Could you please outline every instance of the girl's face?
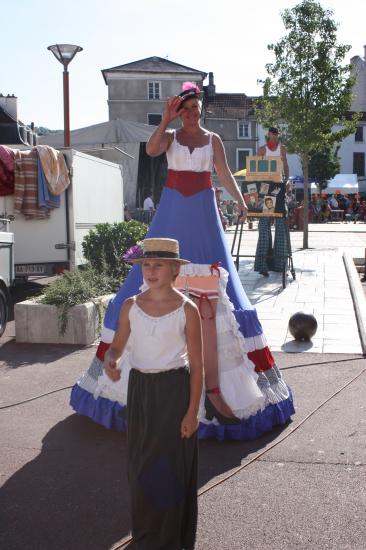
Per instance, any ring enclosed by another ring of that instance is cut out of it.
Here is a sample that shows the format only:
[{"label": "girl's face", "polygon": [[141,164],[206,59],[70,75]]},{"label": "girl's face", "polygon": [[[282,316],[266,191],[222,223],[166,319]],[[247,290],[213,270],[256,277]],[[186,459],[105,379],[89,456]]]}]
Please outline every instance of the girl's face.
[{"label": "girl's face", "polygon": [[199,122],[201,115],[201,101],[197,98],[192,98],[185,101],[182,106],[179,113],[183,124],[190,124]]},{"label": "girl's face", "polygon": [[146,259],[141,263],[143,277],[149,288],[160,288],[171,285],[174,281],[179,272],[179,265],[177,262],[166,260],[150,259],[152,260]]}]

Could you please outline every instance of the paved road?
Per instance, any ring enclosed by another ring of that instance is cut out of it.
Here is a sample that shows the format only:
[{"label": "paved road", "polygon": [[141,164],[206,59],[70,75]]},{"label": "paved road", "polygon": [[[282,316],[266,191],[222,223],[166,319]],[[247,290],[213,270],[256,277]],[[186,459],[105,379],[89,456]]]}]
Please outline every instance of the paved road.
[{"label": "paved road", "polygon": [[[214,488],[199,498],[198,550],[317,549],[366,550],[366,494],[365,490],[366,464],[365,438],[366,434],[366,360],[359,354],[333,353],[314,353],[310,350],[306,353],[275,353],[276,359],[293,391],[297,410],[292,422],[282,430],[276,430],[254,442],[243,443],[207,441],[200,444],[200,490],[215,483],[288,434],[287,438],[229,480]],[[89,364],[96,347],[54,346],[16,344],[12,336],[12,323],[0,348],[0,408],[52,391],[56,393],[22,404],[0,409],[0,441],[1,455],[0,478],[0,548],[6,550],[108,550],[128,533],[130,529],[125,469],[126,463],[126,444],[124,435],[108,431],[73,413],[68,404],[69,388]],[[346,237],[337,235],[336,249],[340,242],[354,249],[355,235],[348,233]],[[302,424],[303,420],[329,397],[329,401]],[[361,375],[338,394],[333,395],[359,374]],[[357,254],[362,245],[357,241]]]},{"label": "paved road", "polygon": [[[366,432],[366,372],[295,430],[296,426],[315,408],[365,368],[366,362],[362,357],[346,355],[276,353],[276,358],[294,393],[297,411],[291,424],[251,443],[222,443],[210,441],[200,443],[200,489],[211,485],[288,433],[288,438],[231,479],[199,498],[198,550],[294,549],[364,549],[366,537],[366,499],[364,487],[366,462],[365,442]],[[73,414],[68,405],[69,390],[65,389],[36,400],[0,411],[1,474],[0,507],[0,549],[9,550],[108,550],[129,532],[126,468],[126,442],[124,436],[95,425],[90,420]],[[93,347],[81,349],[69,346],[28,346],[9,342],[3,345],[0,378],[2,406],[71,385],[88,364],[95,351]]]}]

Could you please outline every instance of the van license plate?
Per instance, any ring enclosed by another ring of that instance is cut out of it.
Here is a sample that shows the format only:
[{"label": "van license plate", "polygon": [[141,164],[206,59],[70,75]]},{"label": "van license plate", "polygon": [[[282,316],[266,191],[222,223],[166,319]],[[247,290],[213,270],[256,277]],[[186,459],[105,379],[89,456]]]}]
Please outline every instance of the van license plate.
[{"label": "van license plate", "polygon": [[43,265],[31,264],[21,265],[21,264],[15,266],[15,271],[16,275],[39,275],[44,274],[44,267]]}]

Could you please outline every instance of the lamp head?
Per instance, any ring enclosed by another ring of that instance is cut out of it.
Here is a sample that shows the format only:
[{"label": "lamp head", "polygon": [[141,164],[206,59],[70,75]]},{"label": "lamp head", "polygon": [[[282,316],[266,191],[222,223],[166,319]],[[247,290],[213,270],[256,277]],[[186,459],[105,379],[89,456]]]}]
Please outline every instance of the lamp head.
[{"label": "lamp head", "polygon": [[84,49],[81,47],[76,45],[66,44],[56,44],[48,47],[47,49],[51,51],[59,62],[62,63],[66,71],[68,65],[72,60],[78,52],[82,51]]}]

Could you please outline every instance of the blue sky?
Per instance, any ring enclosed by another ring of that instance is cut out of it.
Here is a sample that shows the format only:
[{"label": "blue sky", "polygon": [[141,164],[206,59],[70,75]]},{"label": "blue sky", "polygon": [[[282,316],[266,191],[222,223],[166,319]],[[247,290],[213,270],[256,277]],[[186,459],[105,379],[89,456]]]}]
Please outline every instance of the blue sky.
[{"label": "blue sky", "polygon": [[[108,120],[107,89],[100,70],[155,55],[215,74],[216,92],[241,92],[252,96],[261,93],[256,80],[265,77],[265,64],[273,59],[266,45],[275,42],[285,33],[279,11],[297,4],[296,0],[263,0],[256,2],[241,0],[202,0],[198,2],[180,2],[176,0],[65,0],[58,2],[51,0],[0,0],[2,26],[0,40],[2,55],[0,79],[0,92],[4,94],[13,93],[18,97],[18,115],[23,122],[55,128],[63,128],[62,87],[62,66],[47,49],[49,45],[59,43],[77,44],[85,49],[70,63],[71,128],[77,128]],[[363,57],[366,40],[366,2],[362,0],[323,0],[321,5],[334,10],[334,19],[339,23],[338,40],[352,46],[349,56],[359,55]]]}]

